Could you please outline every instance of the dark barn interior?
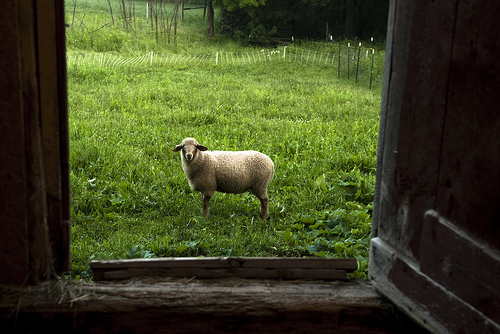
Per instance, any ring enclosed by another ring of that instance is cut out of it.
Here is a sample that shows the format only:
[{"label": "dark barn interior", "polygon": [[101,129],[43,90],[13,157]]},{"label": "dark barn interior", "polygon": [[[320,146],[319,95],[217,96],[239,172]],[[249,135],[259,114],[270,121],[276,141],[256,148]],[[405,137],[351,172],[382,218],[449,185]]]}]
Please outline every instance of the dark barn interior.
[{"label": "dark barn interior", "polygon": [[399,333],[403,332],[470,333],[500,333],[500,163],[500,111],[496,98],[500,96],[500,69],[496,60],[500,54],[500,39],[496,22],[500,11],[500,2],[481,0],[425,1],[390,1],[384,86],[382,101],[374,217],[370,253],[369,281],[306,280],[186,279],[137,278],[132,280],[95,282],[86,284],[54,279],[69,268],[70,219],[68,126],[65,43],[64,4],[62,0],[11,0],[3,2],[0,14],[0,102],[1,161],[0,166],[0,327],[3,332],[59,332],[98,333],[163,332],[176,333],[199,332],[336,332]]}]

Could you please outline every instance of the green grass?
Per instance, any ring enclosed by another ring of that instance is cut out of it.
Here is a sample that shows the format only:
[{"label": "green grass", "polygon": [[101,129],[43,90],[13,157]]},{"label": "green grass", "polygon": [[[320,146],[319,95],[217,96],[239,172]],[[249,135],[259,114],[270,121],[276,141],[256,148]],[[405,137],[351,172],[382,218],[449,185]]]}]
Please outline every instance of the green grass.
[{"label": "green grass", "polygon": [[[91,279],[89,262],[94,259],[176,256],[293,256],[356,257],[360,268],[353,276],[366,278],[375,174],[380,98],[380,79],[369,90],[367,84],[338,79],[336,66],[273,61],[244,65],[207,65],[155,66],[143,65],[112,67],[81,65],[70,65],[68,70],[72,220],[72,278]],[[211,217],[207,220],[201,216],[202,209],[200,195],[190,189],[182,170],[179,154],[171,150],[189,135],[212,150],[258,150],[270,156],[275,164],[275,175],[269,187],[270,220],[258,220],[260,202],[250,194],[235,195],[216,193],[210,204]],[[222,39],[202,42],[203,25],[191,17],[192,22],[183,24],[190,32],[197,31],[197,42],[190,46],[180,34],[178,48],[196,55],[209,49],[233,51],[236,44]],[[134,55],[151,51],[151,47],[165,53],[178,51],[146,41],[135,52],[130,52],[136,33],[110,27],[111,32],[100,29],[101,34],[116,34],[124,50],[112,48],[110,42],[99,42],[109,46],[103,51]],[[68,54],[98,51],[89,42],[79,41],[78,33],[68,29]],[[86,27],[97,26],[102,12],[86,13]]]}]

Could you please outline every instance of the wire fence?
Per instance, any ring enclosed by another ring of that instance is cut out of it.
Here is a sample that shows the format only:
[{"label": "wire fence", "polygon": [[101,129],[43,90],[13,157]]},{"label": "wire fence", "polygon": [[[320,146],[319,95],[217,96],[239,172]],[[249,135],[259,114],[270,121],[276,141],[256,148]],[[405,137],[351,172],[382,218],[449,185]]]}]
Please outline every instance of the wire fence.
[{"label": "wire fence", "polygon": [[384,56],[381,52],[376,55],[375,50],[370,48],[355,47],[334,48],[337,50],[321,51],[288,45],[274,48],[240,52],[215,52],[197,55],[165,54],[151,52],[138,57],[126,57],[121,55],[102,53],[91,53],[84,55],[69,55],[67,61],[69,66],[101,66],[110,67],[133,66],[156,66],[171,67],[209,65],[215,66],[248,65],[270,62],[278,62],[299,64],[315,66],[323,66],[331,71],[339,77],[369,83],[371,88],[372,81],[381,83],[383,74],[383,64]]}]

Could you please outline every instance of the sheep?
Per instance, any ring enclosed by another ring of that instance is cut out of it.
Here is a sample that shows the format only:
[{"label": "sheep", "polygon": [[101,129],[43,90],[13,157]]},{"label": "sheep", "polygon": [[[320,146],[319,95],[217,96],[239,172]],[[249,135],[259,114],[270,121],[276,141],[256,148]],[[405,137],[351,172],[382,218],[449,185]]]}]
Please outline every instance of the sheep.
[{"label": "sheep", "polygon": [[226,193],[238,194],[249,191],[259,199],[261,204],[260,218],[264,220],[268,214],[268,201],[267,188],[269,183],[273,177],[274,171],[274,165],[271,159],[265,154],[255,151],[207,151],[207,147],[201,145],[193,138],[186,138],[172,150],[175,152],[182,150],[181,154],[181,158],[183,170],[186,177],[192,190],[201,192],[204,216],[208,218],[209,214],[208,209],[210,198],[214,196],[215,191]]}]

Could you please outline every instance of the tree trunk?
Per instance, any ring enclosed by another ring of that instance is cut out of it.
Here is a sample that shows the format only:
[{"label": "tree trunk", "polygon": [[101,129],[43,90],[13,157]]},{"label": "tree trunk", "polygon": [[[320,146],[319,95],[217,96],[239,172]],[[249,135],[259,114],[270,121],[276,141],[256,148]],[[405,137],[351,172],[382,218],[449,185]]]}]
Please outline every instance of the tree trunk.
[{"label": "tree trunk", "polygon": [[208,16],[207,14],[208,20],[208,25],[207,34],[209,38],[213,38],[214,36],[214,12],[212,0],[210,0],[207,2],[208,12]]},{"label": "tree trunk", "polygon": [[348,38],[353,38],[356,34],[356,1],[354,0],[348,0],[350,1],[346,1],[346,24],[345,37]]}]

